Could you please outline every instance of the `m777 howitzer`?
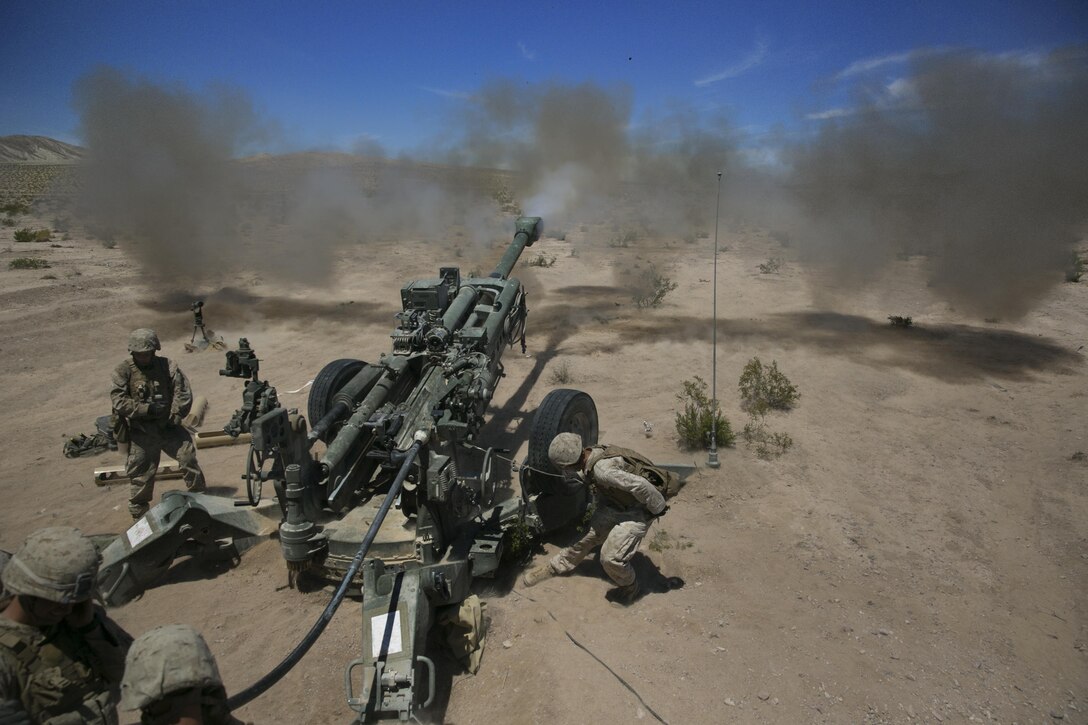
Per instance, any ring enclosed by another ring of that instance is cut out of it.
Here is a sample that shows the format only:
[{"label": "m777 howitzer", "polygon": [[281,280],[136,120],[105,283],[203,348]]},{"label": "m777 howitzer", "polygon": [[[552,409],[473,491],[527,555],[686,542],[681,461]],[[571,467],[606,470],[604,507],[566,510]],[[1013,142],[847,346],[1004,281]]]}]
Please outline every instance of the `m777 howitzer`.
[{"label": "m777 howitzer", "polygon": [[[597,411],[590,396],[575,390],[552,390],[534,415],[519,490],[496,484],[492,463],[496,450],[481,445],[478,435],[503,370],[500,357],[507,346],[523,342],[527,315],[525,290],[511,273],[524,249],[540,238],[540,218],[518,218],[514,238],[490,276],[461,278],[458,268],[440,268],[439,277],[405,283],[390,352],[373,364],[346,357],[329,363],[315,376],[307,411],[313,429],[299,411],[282,407],[273,387],[259,379],[256,356],[245,339],[228,356],[224,375],[248,379],[240,408],[225,431],[252,435],[245,477],[249,504],[259,504],[263,482],[272,482],[279,510],[278,537],[291,578],[306,571],[342,581],[322,620],[279,668],[229,702],[237,708],[273,685],[308,649],[348,590],[362,587],[362,656],[347,665],[348,705],[363,719],[393,716],[403,720],[434,699],[436,666],[423,652],[427,634],[442,608],[456,608],[469,597],[472,578],[494,576],[508,543],[527,545],[527,540],[581,518],[588,499],[584,485],[569,485],[547,460],[547,445],[558,431],[578,432],[587,445],[597,442]],[[105,588],[119,604],[140,591],[142,581],[123,583],[118,570],[139,560],[138,549],[161,538],[159,556],[180,538],[178,520],[189,517],[188,536],[203,532],[203,542],[260,535],[261,525],[252,508],[250,525],[238,524],[243,510],[198,513],[207,496],[177,493],[148,513],[139,546],[128,546],[134,536],[121,537],[121,550],[106,562]]]}]

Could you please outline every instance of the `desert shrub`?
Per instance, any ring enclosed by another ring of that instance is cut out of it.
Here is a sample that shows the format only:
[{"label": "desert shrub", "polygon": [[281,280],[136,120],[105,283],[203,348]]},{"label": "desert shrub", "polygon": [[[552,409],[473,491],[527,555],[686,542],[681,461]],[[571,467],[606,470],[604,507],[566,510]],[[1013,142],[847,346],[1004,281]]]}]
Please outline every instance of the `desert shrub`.
[{"label": "desert shrub", "polygon": [[700,377],[696,377],[682,383],[682,392],[676,396],[682,407],[676,414],[675,424],[680,445],[688,450],[705,449],[709,447],[712,428],[715,428],[717,446],[729,446],[736,440],[729,422],[721,412],[718,401],[709,399],[706,382]]},{"label": "desert shrub", "polygon": [[534,257],[530,259],[527,263],[528,266],[532,267],[551,268],[556,262],[556,257],[552,256],[548,256],[543,253],[539,253]]},{"label": "desert shrub", "polygon": [[678,288],[678,284],[669,278],[658,273],[656,269],[651,265],[648,269],[642,272],[637,279],[632,297],[639,308],[654,307],[659,307],[668,293]]},{"label": "desert shrub", "polygon": [[758,268],[762,274],[770,274],[779,273],[781,266],[781,260],[777,258],[772,257],[765,262],[758,265]]},{"label": "desert shrub", "polygon": [[575,257],[575,258],[579,256],[579,251],[577,247],[572,246],[570,249],[569,254],[570,257]]},{"label": "desert shrub", "polygon": [[28,214],[30,211],[30,207],[26,204],[20,201],[12,201],[6,202],[0,207],[0,212],[1,212],[13,217],[19,215]]},{"label": "desert shrub", "polygon": [[51,225],[53,230],[59,232],[63,232],[68,230],[70,223],[69,217],[56,216],[53,220]]},{"label": "desert shrub", "polygon": [[618,232],[609,242],[608,246],[615,248],[627,248],[640,237],[638,232],[630,229],[626,229]]},{"label": "desert shrub", "polygon": [[1077,252],[1073,252],[1070,263],[1066,270],[1065,278],[1067,282],[1079,282],[1086,270],[1088,272],[1088,261]]},{"label": "desert shrub", "polygon": [[568,384],[573,382],[573,374],[568,363],[563,361],[556,364],[551,370],[549,381],[551,384],[560,385]]},{"label": "desert shrub", "polygon": [[792,438],[784,432],[774,432],[768,429],[763,415],[752,415],[742,431],[742,435],[748,448],[754,448],[757,457],[763,460],[769,460],[783,455],[793,444]]},{"label": "desert shrub", "polygon": [[738,385],[743,408],[750,413],[760,415],[770,410],[789,410],[801,396],[797,389],[784,374],[778,370],[776,361],[772,361],[770,367],[765,367],[757,356],[750,360],[743,369]]},{"label": "desert shrub", "polygon": [[14,227],[17,221],[12,217],[6,217],[1,221],[5,227]]},{"label": "desert shrub", "polygon": [[36,242],[47,242],[51,240],[51,230],[47,229],[43,229],[33,230],[29,228],[24,228],[14,231],[14,241],[23,243]]},{"label": "desert shrub", "polygon": [[901,316],[894,315],[888,316],[888,320],[893,327],[898,327],[907,328],[912,326],[913,322],[911,316]]},{"label": "desert shrub", "polygon": [[50,274],[46,274],[40,279],[47,280],[55,280],[57,279],[56,275]]},{"label": "desert shrub", "polygon": [[22,257],[9,261],[9,269],[46,269],[51,267],[46,260],[38,258]]}]

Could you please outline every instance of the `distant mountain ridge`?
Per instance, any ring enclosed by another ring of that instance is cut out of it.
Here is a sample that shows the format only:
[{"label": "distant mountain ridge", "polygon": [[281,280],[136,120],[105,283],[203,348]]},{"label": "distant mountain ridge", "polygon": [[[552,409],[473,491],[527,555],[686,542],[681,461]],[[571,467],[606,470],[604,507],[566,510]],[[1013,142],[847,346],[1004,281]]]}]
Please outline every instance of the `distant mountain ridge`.
[{"label": "distant mountain ridge", "polygon": [[67,163],[80,161],[85,156],[85,149],[81,147],[70,144],[48,137],[40,136],[10,135],[0,137],[0,163]]}]

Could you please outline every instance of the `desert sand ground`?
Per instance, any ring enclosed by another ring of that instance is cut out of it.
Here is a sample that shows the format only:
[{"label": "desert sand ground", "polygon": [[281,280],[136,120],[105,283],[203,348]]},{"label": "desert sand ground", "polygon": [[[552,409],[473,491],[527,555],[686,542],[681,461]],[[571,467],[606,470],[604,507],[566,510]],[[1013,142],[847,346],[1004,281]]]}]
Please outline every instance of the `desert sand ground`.
[{"label": "desert sand ground", "polygon": [[[748,359],[775,360],[803,395],[797,407],[768,421],[795,441],[785,456],[763,461],[741,443],[721,451],[721,469],[706,469],[706,454],[678,449],[673,424],[681,382],[698,375],[710,381],[712,240],[641,239],[628,248],[608,248],[592,226],[538,242],[515,271],[531,293],[527,356],[510,349],[489,428],[495,438],[522,448],[533,409],[554,386],[589,391],[599,408],[602,440],[638,448],[659,461],[698,462],[700,469],[650,533],[636,563],[653,591],[627,610],[604,600],[610,585],[595,562],[527,591],[512,571],[479,586],[492,624],[481,669],[474,677],[449,666],[446,687],[424,722],[470,723],[963,722],[1088,722],[1088,366],[1088,284],[1060,284],[1024,320],[987,322],[965,318],[927,293],[918,258],[900,261],[867,289],[844,294],[756,228],[722,231],[718,269],[717,393],[735,429],[745,425],[735,384]],[[183,352],[191,332],[190,297],[146,281],[123,243],[110,250],[75,226],[69,240],[15,245],[10,228],[0,229],[0,410],[0,436],[7,452],[0,460],[0,546],[11,549],[37,527],[70,523],[89,533],[120,532],[128,526],[127,487],[95,487],[92,468],[120,463],[115,453],[70,461],[60,455],[64,436],[92,430],[95,417],[108,412],[109,371],[123,358],[128,330],[151,325],[211,407],[205,428],[221,426],[240,403],[240,382],[218,376],[222,354]],[[208,324],[232,343],[246,335],[262,358],[262,374],[284,391],[300,387],[332,358],[373,358],[388,348],[400,283],[457,263],[446,246],[399,240],[342,252],[344,268],[327,289],[284,287],[252,275],[202,291]],[[187,622],[206,634],[231,693],[246,687],[280,661],[311,626],[330,594],[290,590],[276,541],[249,550],[233,570],[213,573],[181,561],[162,585],[112,615],[135,635],[158,623]],[[342,669],[360,650],[360,607],[348,601],[311,652],[283,681],[237,714],[253,722],[347,722]],[[658,309],[637,309],[616,279],[616,270],[653,261],[680,285]],[[214,494],[237,495],[245,449],[204,450],[199,454]],[[13,271],[7,263],[19,255],[45,258],[50,269]],[[539,250],[556,258],[553,268],[526,268],[527,256]],[[780,273],[762,275],[756,266],[773,256],[785,259]],[[573,375],[567,386],[549,382],[560,363]],[[911,315],[913,328],[892,328],[887,315]],[[660,582],[671,575],[684,579],[684,588],[667,592]],[[19,226],[48,226],[43,214],[22,218]],[[498,260],[498,248],[479,252],[483,267]],[[564,541],[545,541],[537,562]],[[305,393],[281,398],[304,409]]]}]

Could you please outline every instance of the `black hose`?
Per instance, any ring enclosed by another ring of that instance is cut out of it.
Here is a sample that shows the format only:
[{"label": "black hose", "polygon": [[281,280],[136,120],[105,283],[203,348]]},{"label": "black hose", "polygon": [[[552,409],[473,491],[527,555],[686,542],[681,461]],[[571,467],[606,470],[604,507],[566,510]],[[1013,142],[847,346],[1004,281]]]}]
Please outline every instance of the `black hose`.
[{"label": "black hose", "polygon": [[352,580],[360,567],[385,517],[396,498],[412,464],[423,442],[417,440],[405,453],[401,467],[365,536],[334,596],[308,633],[283,661],[267,674],[248,688],[227,699],[227,706],[231,711],[247,704],[258,697],[275,684],[300,661],[316,641],[326,627],[345,596]]}]

